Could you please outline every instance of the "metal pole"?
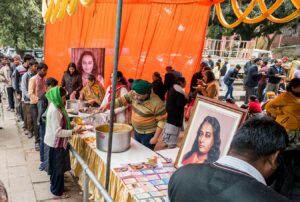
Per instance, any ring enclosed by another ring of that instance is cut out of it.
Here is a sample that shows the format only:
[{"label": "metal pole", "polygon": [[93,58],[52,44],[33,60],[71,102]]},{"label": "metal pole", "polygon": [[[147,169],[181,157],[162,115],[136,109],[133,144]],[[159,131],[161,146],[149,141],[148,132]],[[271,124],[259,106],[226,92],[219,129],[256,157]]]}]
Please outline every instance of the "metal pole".
[{"label": "metal pole", "polygon": [[113,78],[112,87],[112,97],[110,107],[110,113],[109,134],[108,149],[107,154],[106,175],[105,188],[108,192],[109,187],[110,175],[111,153],[112,148],[113,128],[114,113],[115,103],[116,88],[117,78],[118,65],[119,53],[120,32],[121,27],[122,7],[122,0],[118,0],[117,8],[116,29],[115,41],[114,58]]},{"label": "metal pole", "polygon": [[[45,33],[43,34],[43,55],[45,54],[45,37],[47,37],[45,36],[46,35],[46,24],[45,23],[43,23],[44,26],[43,26],[43,32]],[[43,57],[45,57],[43,56]],[[45,62],[43,61],[43,62]]]},{"label": "metal pole", "polygon": [[84,170],[84,186],[83,201],[85,202],[89,202],[89,178],[86,172],[86,170]]},{"label": "metal pole", "polygon": [[84,173],[88,175],[90,180],[94,183],[95,187],[99,190],[102,195],[107,202],[113,202],[112,198],[111,197],[107,192],[103,186],[102,188],[102,186],[94,174],[89,168],[88,166],[80,156],[74,149],[70,144],[70,150],[71,152],[77,160],[80,165],[81,165],[84,172]]}]

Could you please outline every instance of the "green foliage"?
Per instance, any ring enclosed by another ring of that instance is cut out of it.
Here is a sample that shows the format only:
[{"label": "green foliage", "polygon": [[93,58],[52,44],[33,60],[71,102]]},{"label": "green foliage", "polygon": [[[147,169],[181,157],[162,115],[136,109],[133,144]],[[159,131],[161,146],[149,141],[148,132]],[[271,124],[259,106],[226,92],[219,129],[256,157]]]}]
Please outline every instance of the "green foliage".
[{"label": "green foliage", "polygon": [[[292,21],[288,23],[281,24],[272,22],[268,20],[265,20],[259,23],[255,24],[248,24],[242,23],[237,27],[232,29],[228,29],[221,26],[215,14],[212,9],[208,32],[208,37],[214,38],[224,36],[229,36],[235,33],[239,35],[242,40],[250,40],[256,37],[266,37],[268,40],[268,46],[269,48],[274,39],[276,35],[280,34],[282,29],[288,27],[295,28],[299,22],[299,18]],[[287,0],[275,11],[273,15],[280,18],[287,16],[296,10],[296,9],[289,0]],[[232,9],[230,1],[225,1],[222,4],[222,8],[224,16],[228,23],[232,23],[237,19]],[[261,14],[258,4],[256,6],[248,17],[253,18]],[[248,7],[249,0],[241,0],[240,6],[243,11]],[[265,0],[267,7],[269,7],[277,0]]]},{"label": "green foliage", "polygon": [[0,26],[0,44],[4,46],[14,47],[18,49],[30,48],[43,47],[43,32],[44,28],[42,16],[41,12],[42,2],[41,0],[0,0],[0,11],[1,15]]}]

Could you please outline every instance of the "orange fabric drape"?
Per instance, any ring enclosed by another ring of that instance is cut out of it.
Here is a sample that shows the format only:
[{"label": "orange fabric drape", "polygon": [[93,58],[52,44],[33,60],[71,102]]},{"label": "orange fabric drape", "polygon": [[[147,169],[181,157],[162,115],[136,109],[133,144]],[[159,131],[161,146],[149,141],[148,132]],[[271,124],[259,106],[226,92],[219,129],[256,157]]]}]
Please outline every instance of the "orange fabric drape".
[{"label": "orange fabric drape", "polygon": [[[225,0],[123,0],[123,3],[158,3],[178,4],[197,3],[203,5],[211,5],[217,3],[223,2]],[[116,0],[93,0],[96,1],[98,3],[115,3],[118,1]]]},{"label": "orange fabric drape", "polygon": [[[189,83],[194,72],[198,70],[202,54],[210,8],[211,0],[200,0],[196,1],[180,0],[182,2],[204,2],[202,3],[154,3],[159,1],[152,0],[153,3],[124,3],[123,8],[120,47],[119,70],[123,72],[126,78],[142,78],[151,81],[152,72],[156,71],[161,72],[162,76],[165,74],[165,66],[170,65],[183,73]],[[57,21],[53,24],[46,24],[45,43],[45,62],[49,65],[48,76],[52,76],[60,80],[67,66],[71,59],[71,48],[105,48],[105,73],[104,77],[106,86],[111,82],[109,78],[113,67],[113,58],[116,16],[116,3],[103,3],[104,2],[109,0],[96,0],[102,3],[96,3],[86,8],[80,4],[75,14],[71,17],[66,15],[62,21]],[[166,0],[162,2],[172,2]],[[151,0],[143,0],[149,2]]]}]

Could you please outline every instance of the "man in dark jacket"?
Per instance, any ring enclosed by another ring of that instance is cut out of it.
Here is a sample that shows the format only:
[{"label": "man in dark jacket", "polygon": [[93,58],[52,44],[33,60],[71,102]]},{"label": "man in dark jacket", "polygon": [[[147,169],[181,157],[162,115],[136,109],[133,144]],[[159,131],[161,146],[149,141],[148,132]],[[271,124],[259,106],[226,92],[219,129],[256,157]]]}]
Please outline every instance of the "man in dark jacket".
[{"label": "man in dark jacket", "polygon": [[171,202],[196,202],[200,201],[205,202],[270,202],[287,202],[289,200],[268,187],[265,180],[275,171],[278,166],[278,159],[280,152],[286,148],[287,144],[287,134],[284,128],[272,119],[268,117],[263,117],[259,119],[255,118],[247,120],[238,130],[232,140],[229,155],[222,157],[214,163],[210,164],[192,164],[182,167],[173,174],[169,182],[168,191],[169,198]]},{"label": "man in dark jacket", "polygon": [[248,70],[253,63],[254,65],[254,61],[256,57],[254,56],[252,56],[250,60],[244,65],[244,82],[243,82],[245,85],[245,82]]},{"label": "man in dark jacket", "polygon": [[259,65],[260,67],[262,63],[262,59],[261,58],[257,58],[254,60],[254,64],[252,64],[249,68],[247,72],[246,80],[245,81],[245,88],[246,92],[244,104],[248,104],[249,101],[248,100],[251,95],[256,95],[257,97],[257,92],[258,82],[262,75],[264,75],[264,72],[260,72],[259,74],[258,67]]},{"label": "man in dark jacket", "polygon": [[186,81],[184,77],[180,77],[176,79],[174,86],[170,89],[168,93],[166,105],[167,117],[167,122],[164,127],[163,134],[163,140],[164,142],[168,148],[172,148],[176,147],[177,139],[183,125],[184,113],[184,108],[187,103],[187,97],[184,90],[186,83]]},{"label": "man in dark jacket", "polygon": [[224,78],[227,72],[229,67],[227,66],[229,66],[228,59],[225,59],[224,63],[220,71],[220,79],[219,79],[221,87],[221,90],[225,90],[226,86],[225,88]]},{"label": "man in dark jacket", "polygon": [[241,66],[237,64],[235,68],[231,68],[226,74],[224,78],[224,82],[227,87],[227,91],[225,97],[224,96],[225,101],[229,95],[231,99],[234,99],[233,94],[233,83],[236,78],[237,78],[239,70],[241,69]]},{"label": "man in dark jacket", "polygon": [[166,72],[164,80],[164,83],[166,91],[167,91],[174,85],[175,81],[177,78],[182,76],[182,74],[178,71],[177,71],[171,66],[167,66],[166,68]]},{"label": "man in dark jacket", "polygon": [[[282,63],[281,59],[277,59],[279,60],[275,60],[275,64],[270,67],[267,74],[268,80],[268,82],[265,89],[265,92],[272,91],[276,94],[278,93],[279,84],[281,80],[283,75],[284,75],[284,71],[281,65],[282,65]],[[266,101],[266,98],[265,99]]]}]

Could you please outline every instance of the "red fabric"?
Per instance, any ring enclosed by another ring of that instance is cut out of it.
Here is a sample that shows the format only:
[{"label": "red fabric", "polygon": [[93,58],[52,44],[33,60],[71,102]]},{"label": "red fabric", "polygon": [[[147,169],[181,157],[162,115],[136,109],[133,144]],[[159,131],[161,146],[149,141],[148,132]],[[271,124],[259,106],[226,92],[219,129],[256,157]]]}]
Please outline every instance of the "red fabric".
[{"label": "red fabric", "polygon": [[[112,84],[109,88],[109,92],[108,103],[112,102],[111,101],[112,93]],[[126,87],[125,85],[117,85],[116,87],[116,91],[117,91],[123,87],[127,88]]]},{"label": "red fabric", "polygon": [[249,107],[248,106],[249,113],[258,113],[262,112],[262,109],[259,102],[257,101],[250,101],[248,105]]},{"label": "red fabric", "polygon": [[191,115],[192,110],[195,102],[195,99],[192,99],[190,103],[185,106],[185,112],[184,117],[185,115],[185,121],[188,121]]},{"label": "red fabric", "polygon": [[[64,138],[56,137],[55,140],[54,144],[54,148],[62,148],[66,149],[67,147],[68,142],[68,138]],[[62,129],[66,129],[67,127],[67,121],[65,117],[63,115],[63,117],[60,122],[61,127]],[[61,114],[62,116],[63,114],[60,109],[58,109]]]}]

